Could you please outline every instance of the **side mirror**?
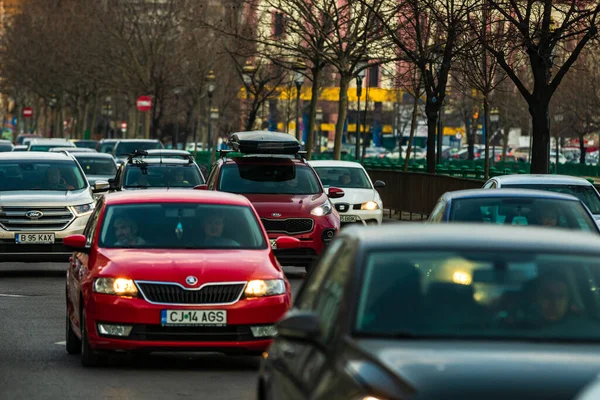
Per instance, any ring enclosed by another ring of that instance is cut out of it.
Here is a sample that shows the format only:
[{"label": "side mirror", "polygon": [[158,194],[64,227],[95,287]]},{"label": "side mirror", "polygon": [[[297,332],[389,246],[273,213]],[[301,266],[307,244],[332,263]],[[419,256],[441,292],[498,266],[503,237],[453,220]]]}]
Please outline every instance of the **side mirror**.
[{"label": "side mirror", "polygon": [[208,190],[208,185],[206,184],[200,184],[202,185],[198,185],[193,188],[196,190]]},{"label": "side mirror", "polygon": [[288,315],[281,320],[277,325],[277,335],[285,339],[294,340],[313,343],[317,343],[322,334],[321,324],[317,316],[313,312],[299,311],[291,311]]},{"label": "side mirror", "polygon": [[93,188],[92,190],[94,193],[105,192],[109,190],[111,186],[109,182],[103,181],[96,181],[93,186]]},{"label": "side mirror", "polygon": [[344,196],[345,194],[343,190],[339,188],[335,187],[330,187],[328,191],[328,196],[331,198],[340,198]]},{"label": "side mirror", "polygon": [[377,188],[381,188],[385,187],[385,182],[380,180],[378,180],[374,183],[374,187]]},{"label": "side mirror", "polygon": [[89,251],[89,247],[87,245],[87,238],[83,235],[80,234],[76,235],[72,235],[68,236],[63,239],[63,245],[75,251],[86,253]]},{"label": "side mirror", "polygon": [[298,248],[300,245],[301,241],[298,239],[293,237],[287,236],[281,236],[276,239],[275,244],[275,248],[278,249],[291,249]]}]

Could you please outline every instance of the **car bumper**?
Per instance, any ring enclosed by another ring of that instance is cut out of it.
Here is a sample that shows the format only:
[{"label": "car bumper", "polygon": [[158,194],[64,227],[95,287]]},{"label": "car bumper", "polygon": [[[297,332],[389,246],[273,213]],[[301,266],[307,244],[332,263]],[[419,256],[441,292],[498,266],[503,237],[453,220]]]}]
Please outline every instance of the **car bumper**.
[{"label": "car bumper", "polygon": [[367,210],[351,210],[345,213],[340,213],[341,226],[343,227],[351,225],[381,225],[383,218],[383,212],[382,209],[371,211]]},{"label": "car bumper", "polygon": [[[254,337],[251,327],[274,325],[290,307],[291,300],[289,295],[274,296],[263,298],[241,300],[230,306],[184,306],[151,304],[142,299],[121,298],[109,295],[93,294],[91,300],[86,303],[87,328],[90,345],[96,350],[149,351],[205,351],[238,354],[259,353],[267,349],[272,342],[272,337]],[[227,310],[227,325],[223,327],[202,327],[164,326],[160,324],[162,310]],[[100,334],[98,327],[99,323],[133,326],[131,332],[127,337],[108,336]]]},{"label": "car bumper", "polygon": [[[68,236],[78,234],[82,234],[89,218],[89,214],[74,219],[72,223],[66,228],[60,231],[48,231],[40,230],[32,231],[8,231],[0,229],[0,262],[54,262],[67,261],[73,252],[63,245],[63,239]],[[16,233],[55,233],[55,244],[17,244],[15,238]]]}]

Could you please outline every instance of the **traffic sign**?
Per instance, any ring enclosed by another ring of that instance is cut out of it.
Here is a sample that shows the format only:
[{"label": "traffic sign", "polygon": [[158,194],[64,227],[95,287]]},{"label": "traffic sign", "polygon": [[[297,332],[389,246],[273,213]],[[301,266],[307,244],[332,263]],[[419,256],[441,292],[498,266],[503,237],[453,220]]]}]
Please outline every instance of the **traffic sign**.
[{"label": "traffic sign", "polygon": [[146,112],[150,110],[152,106],[152,101],[151,97],[147,96],[140,96],[137,100],[136,104],[139,111],[142,112]]},{"label": "traffic sign", "polygon": [[127,128],[127,123],[125,122],[124,121],[121,125],[121,129],[124,130],[128,129]]},{"label": "traffic sign", "polygon": [[25,118],[29,118],[33,116],[33,112],[32,108],[28,107],[25,107],[23,110],[23,117]]},{"label": "traffic sign", "polygon": [[461,140],[462,138],[462,134],[459,132],[455,134],[455,138],[458,140]]}]

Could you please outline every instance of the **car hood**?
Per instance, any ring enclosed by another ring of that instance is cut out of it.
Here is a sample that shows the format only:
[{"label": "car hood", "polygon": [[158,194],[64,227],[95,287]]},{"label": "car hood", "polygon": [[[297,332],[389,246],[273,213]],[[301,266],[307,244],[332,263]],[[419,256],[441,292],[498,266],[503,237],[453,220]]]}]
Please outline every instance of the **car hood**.
[{"label": "car hood", "polygon": [[344,196],[340,198],[332,199],[333,204],[341,203],[358,204],[374,200],[380,200],[376,197],[374,189],[366,189],[346,188],[340,187],[344,192]]},{"label": "car hood", "polygon": [[169,282],[176,282],[186,286],[185,279],[191,275],[197,277],[200,284],[210,282],[245,281],[256,279],[283,279],[283,273],[276,266],[274,259],[270,260],[269,254],[270,250],[175,250],[134,249],[100,249],[96,263],[99,267],[101,276],[122,276],[137,280],[143,280]]},{"label": "car hood", "polygon": [[496,342],[405,341],[369,340],[359,340],[358,345],[364,352],[373,356],[393,374],[397,377],[402,388],[412,388],[415,392],[413,399],[457,399],[461,398],[510,399],[554,399],[552,400],[571,399],[584,387],[595,378],[600,370],[600,346],[586,345]]},{"label": "car hood", "polygon": [[305,216],[309,214],[312,209],[322,204],[328,199],[324,193],[312,195],[275,195],[253,194],[244,194],[250,200],[260,216],[265,218],[272,217],[272,214],[282,214],[276,217],[300,216]]},{"label": "car hood", "polygon": [[0,206],[7,206],[26,207],[31,206],[35,207],[48,206],[70,206],[91,203],[93,200],[90,189],[86,188],[78,191],[59,191],[39,190],[0,192]]}]

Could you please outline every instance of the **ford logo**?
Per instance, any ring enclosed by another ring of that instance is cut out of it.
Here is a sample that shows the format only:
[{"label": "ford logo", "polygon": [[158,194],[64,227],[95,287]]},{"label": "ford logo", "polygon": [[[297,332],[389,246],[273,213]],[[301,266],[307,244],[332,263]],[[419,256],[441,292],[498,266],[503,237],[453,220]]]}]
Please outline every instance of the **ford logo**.
[{"label": "ford logo", "polygon": [[281,217],[281,214],[279,213],[272,213],[272,215],[271,213],[272,217]]},{"label": "ford logo", "polygon": [[198,279],[194,276],[188,276],[186,279],[186,283],[189,285],[194,285],[198,283]]},{"label": "ford logo", "polygon": [[41,218],[44,214],[40,211],[34,210],[24,213],[27,218],[33,219],[37,219]]}]

